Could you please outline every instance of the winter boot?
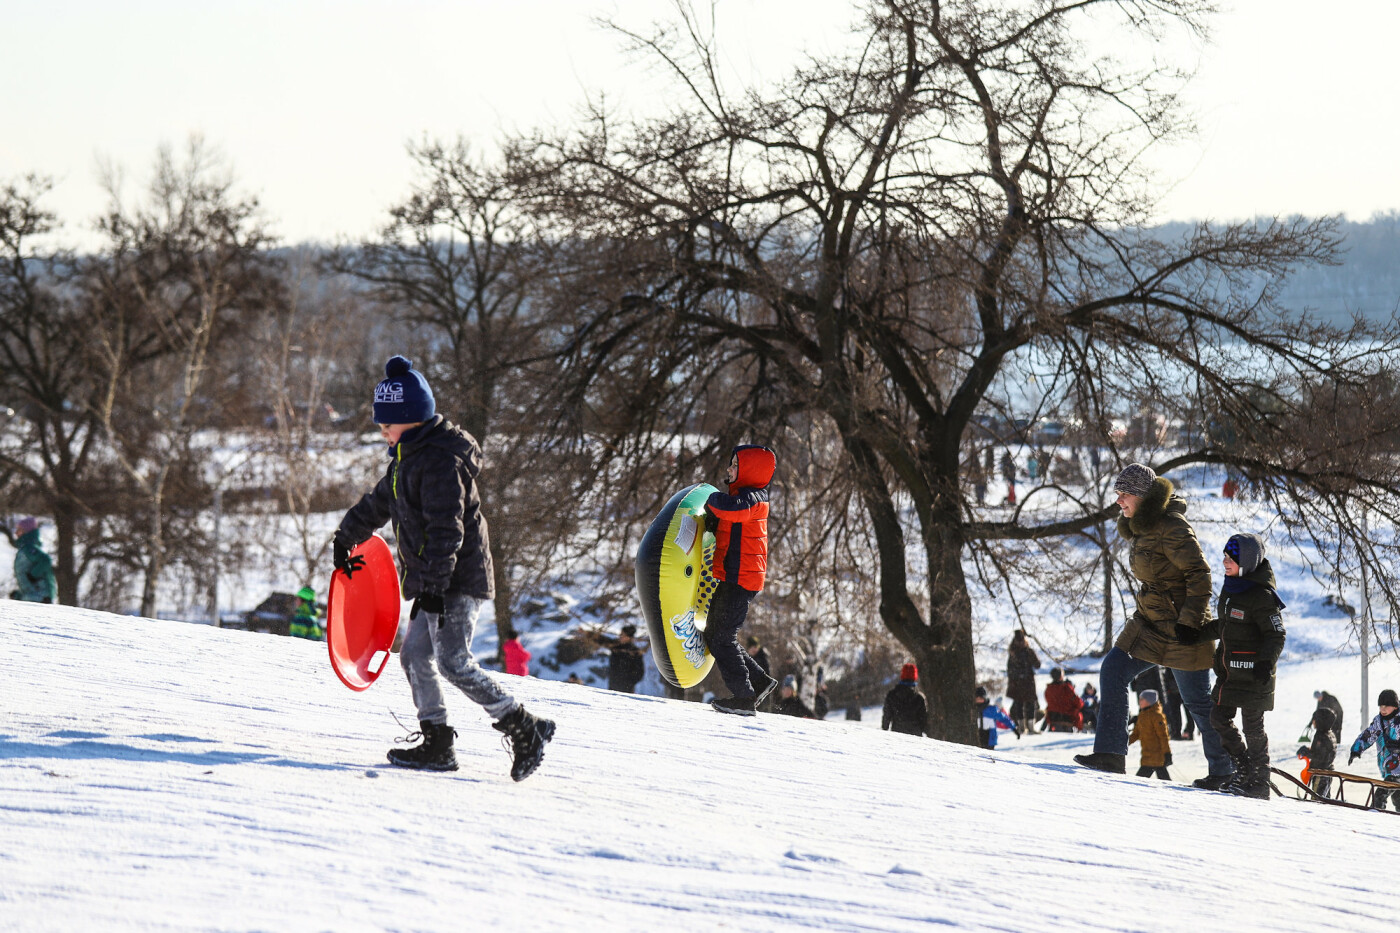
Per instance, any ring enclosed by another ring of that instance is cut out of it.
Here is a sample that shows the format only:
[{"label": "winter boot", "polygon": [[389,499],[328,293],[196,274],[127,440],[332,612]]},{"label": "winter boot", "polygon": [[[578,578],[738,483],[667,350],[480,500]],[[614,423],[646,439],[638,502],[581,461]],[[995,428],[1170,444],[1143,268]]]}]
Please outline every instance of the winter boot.
[{"label": "winter boot", "polygon": [[755,716],[755,697],[730,697],[722,699],[716,699],[711,702],[712,707],[720,712],[744,716]]},{"label": "winter boot", "polygon": [[754,698],[754,708],[758,709],[769,696],[777,687],[779,682],[771,677],[761,684],[754,683],[756,694]]},{"label": "winter boot", "polygon": [[436,771],[454,771],[459,768],[453,748],[453,743],[456,733],[449,725],[420,721],[421,732],[409,735],[404,741],[410,741],[421,736],[422,741],[419,745],[404,749],[395,748],[388,752],[387,759],[394,765],[410,769]]},{"label": "winter boot", "polygon": [[1126,755],[1110,753],[1100,753],[1096,752],[1091,754],[1073,756],[1076,762],[1087,768],[1113,774],[1126,774]]},{"label": "winter boot", "polygon": [[1193,780],[1193,787],[1214,791],[1224,791],[1233,781],[1238,771],[1221,774],[1209,774],[1205,777]]},{"label": "winter boot", "polygon": [[514,781],[522,781],[536,770],[544,758],[544,747],[552,738],[555,732],[555,722],[538,718],[527,712],[522,706],[518,706],[515,710],[493,724],[493,728],[503,733],[513,758],[511,776]]}]

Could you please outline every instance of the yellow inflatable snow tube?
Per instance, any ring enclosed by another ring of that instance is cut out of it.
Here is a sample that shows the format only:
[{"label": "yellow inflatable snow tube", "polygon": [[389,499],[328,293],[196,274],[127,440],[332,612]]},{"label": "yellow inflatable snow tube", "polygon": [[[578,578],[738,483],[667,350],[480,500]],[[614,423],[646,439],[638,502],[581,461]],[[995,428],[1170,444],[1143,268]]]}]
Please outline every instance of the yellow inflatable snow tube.
[{"label": "yellow inflatable snow tube", "polygon": [[635,570],[638,592],[650,638],[653,661],[667,681],[685,689],[701,682],[715,662],[706,647],[703,634],[710,602],[718,583],[709,572],[714,551],[714,534],[706,530],[704,503],[715,488],[707,483],[689,486],[673,496],[649,526],[637,553]]}]

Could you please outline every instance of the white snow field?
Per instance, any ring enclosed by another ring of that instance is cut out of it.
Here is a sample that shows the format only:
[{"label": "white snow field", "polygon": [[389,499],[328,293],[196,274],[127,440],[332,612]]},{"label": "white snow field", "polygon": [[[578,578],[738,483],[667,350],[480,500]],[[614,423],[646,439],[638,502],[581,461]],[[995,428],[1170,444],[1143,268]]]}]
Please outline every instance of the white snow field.
[{"label": "white snow field", "polygon": [[[533,711],[557,720],[558,732],[538,773],[518,785],[509,779],[507,757],[482,713],[459,694],[450,698],[462,770],[452,774],[405,773],[383,760],[398,731],[389,711],[413,721],[405,679],[394,664],[371,690],[353,694],[334,678],[321,643],[6,601],[0,603],[0,928],[7,930],[908,930],[1355,931],[1388,927],[1393,916],[1400,822],[1395,816],[1285,800],[1248,801],[1165,782],[1098,775],[1067,763],[1091,736],[1034,736],[992,752],[881,732],[870,723],[815,722],[765,715],[745,721],[702,706],[534,679],[504,678]],[[1277,761],[1290,758],[1318,677],[1355,679],[1350,658],[1290,664],[1280,672],[1297,709],[1271,714]],[[1390,659],[1373,669],[1372,685],[1400,672]],[[1355,690],[1347,695],[1349,740],[1357,728]],[[1191,750],[1177,753],[1189,778]]]}]

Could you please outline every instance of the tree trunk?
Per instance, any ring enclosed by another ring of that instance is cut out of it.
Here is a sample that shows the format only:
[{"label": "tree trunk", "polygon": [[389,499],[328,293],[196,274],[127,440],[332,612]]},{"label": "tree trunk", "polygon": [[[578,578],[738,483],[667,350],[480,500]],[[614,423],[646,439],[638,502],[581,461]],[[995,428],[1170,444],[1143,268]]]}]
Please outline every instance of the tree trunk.
[{"label": "tree trunk", "polygon": [[507,567],[506,555],[502,553],[497,541],[493,538],[490,545],[492,553],[493,577],[495,594],[493,602],[498,639],[500,645],[516,636],[517,632],[513,624],[513,612],[512,608],[513,590]]},{"label": "tree trunk", "polygon": [[75,556],[78,513],[76,509],[61,502],[55,502],[53,506],[56,534],[55,575],[57,587],[57,599],[59,604],[70,606],[78,606],[78,576]]},{"label": "tree trunk", "polygon": [[1101,524],[1100,529],[1103,546],[1102,554],[1103,568],[1103,615],[1104,637],[1102,654],[1106,655],[1111,649],[1113,645],[1113,566],[1112,555],[1107,543],[1106,529]]},{"label": "tree trunk", "polygon": [[909,646],[919,661],[921,671],[932,671],[933,677],[920,677],[928,700],[929,734],[936,738],[967,744],[976,744],[976,731],[970,712],[975,689],[976,671],[972,640],[971,601],[962,562],[962,548],[953,523],[931,526],[926,549],[930,574],[930,623],[920,628],[918,643]]},{"label": "tree trunk", "polygon": [[140,615],[145,618],[155,618],[157,587],[157,581],[162,569],[163,562],[162,495],[158,493],[152,497],[151,504],[153,511],[151,526],[151,549],[143,586],[140,610]]}]

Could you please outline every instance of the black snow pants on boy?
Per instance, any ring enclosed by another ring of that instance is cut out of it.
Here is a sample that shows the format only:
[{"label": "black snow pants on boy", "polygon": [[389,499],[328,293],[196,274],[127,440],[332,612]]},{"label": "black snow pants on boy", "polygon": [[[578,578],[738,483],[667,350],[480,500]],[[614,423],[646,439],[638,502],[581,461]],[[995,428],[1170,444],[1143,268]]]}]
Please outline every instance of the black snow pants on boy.
[{"label": "black snow pants on boy", "polygon": [[704,635],[707,647],[714,658],[724,683],[734,697],[747,698],[756,696],[755,684],[764,684],[770,679],[759,664],[738,642],[737,636],[745,621],[750,603],[757,594],[727,581],[719,581],[710,605]]}]

